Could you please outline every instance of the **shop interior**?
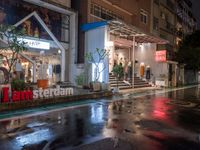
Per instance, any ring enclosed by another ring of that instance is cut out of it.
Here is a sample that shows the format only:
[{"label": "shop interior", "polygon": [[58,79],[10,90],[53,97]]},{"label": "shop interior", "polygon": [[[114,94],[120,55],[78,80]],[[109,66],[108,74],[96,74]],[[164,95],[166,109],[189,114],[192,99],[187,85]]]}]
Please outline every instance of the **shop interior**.
[{"label": "shop interior", "polygon": [[[40,79],[48,79],[48,83],[49,85],[53,85],[60,81],[61,81],[61,50],[58,48],[54,46],[49,48],[51,49],[47,50],[30,48],[28,51],[24,51],[23,54],[20,54],[17,56],[17,60],[13,67],[11,71],[11,77],[17,70],[17,63],[19,68],[20,65],[21,70],[19,78],[23,80],[27,83],[32,83],[33,81],[33,74],[34,76],[33,69],[34,66],[33,63],[34,61],[36,65],[35,71],[36,69],[35,77],[36,75],[36,81]],[[1,56],[0,60],[1,64],[1,67],[5,67],[8,71],[8,65],[5,58]],[[3,83],[4,81],[4,74],[1,70],[0,73],[0,82]],[[6,56],[10,59],[12,54],[11,52],[7,51]]]}]

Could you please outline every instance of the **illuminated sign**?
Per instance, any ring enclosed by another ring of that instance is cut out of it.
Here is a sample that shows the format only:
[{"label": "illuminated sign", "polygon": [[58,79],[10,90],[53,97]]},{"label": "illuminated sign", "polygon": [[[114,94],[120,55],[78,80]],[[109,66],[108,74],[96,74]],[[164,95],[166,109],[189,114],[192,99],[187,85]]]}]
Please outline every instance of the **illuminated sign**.
[{"label": "illuminated sign", "polygon": [[50,44],[51,43],[47,42],[36,40],[24,38],[18,38],[19,41],[21,41],[25,42],[27,47],[31,48],[40,49],[49,50],[50,48]]},{"label": "illuminated sign", "polygon": [[[11,96],[12,102],[20,101],[31,100],[41,98],[49,98],[61,96],[66,96],[73,95],[73,88],[48,88],[50,89],[46,89],[32,90],[16,91],[12,91],[12,95]],[[1,102],[9,102],[9,87],[2,87],[2,97]]]},{"label": "illuminated sign", "polygon": [[156,51],[155,58],[156,61],[159,62],[166,62],[166,50],[158,50],[160,51]]}]

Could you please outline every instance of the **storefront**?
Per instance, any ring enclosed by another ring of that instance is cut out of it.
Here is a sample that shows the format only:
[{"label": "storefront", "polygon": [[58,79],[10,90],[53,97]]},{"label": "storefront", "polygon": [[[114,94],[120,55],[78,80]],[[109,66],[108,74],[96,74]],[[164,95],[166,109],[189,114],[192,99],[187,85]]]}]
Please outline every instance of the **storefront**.
[{"label": "storefront", "polygon": [[103,82],[109,82],[109,75],[112,71],[113,66],[116,64],[122,64],[124,71],[130,72],[128,71],[131,67],[131,77],[128,74],[129,78],[133,78],[135,76],[137,76],[144,80],[151,82],[160,86],[168,86],[170,73],[169,71],[169,67],[172,62],[167,60],[167,50],[157,51],[157,44],[165,44],[169,42],[160,38],[144,32],[140,30],[133,26],[125,24],[124,22],[118,21],[106,21],[104,22],[97,22],[83,25],[82,30],[86,32],[86,50],[91,51],[96,48],[109,49],[110,51],[110,55],[105,64],[108,69],[104,71],[103,76]]},{"label": "storefront", "polygon": [[[73,80],[73,71],[75,67],[74,63],[76,58],[76,14],[72,11],[55,6],[46,2],[35,1],[33,0],[24,1],[4,0],[0,0],[0,7],[1,10],[0,15],[0,19],[1,23],[6,24],[13,25],[24,30],[26,36],[17,38],[19,41],[23,41],[27,43],[26,46],[28,50],[22,53],[18,56],[18,61],[22,68],[21,78],[28,82],[36,82],[40,79],[48,79],[49,84],[55,84],[61,81],[68,81]],[[2,62],[2,66],[6,68],[6,64],[3,63],[4,62],[3,57],[0,61]],[[11,53],[8,51],[6,54],[9,59]],[[2,44],[5,41],[1,41]]]}]

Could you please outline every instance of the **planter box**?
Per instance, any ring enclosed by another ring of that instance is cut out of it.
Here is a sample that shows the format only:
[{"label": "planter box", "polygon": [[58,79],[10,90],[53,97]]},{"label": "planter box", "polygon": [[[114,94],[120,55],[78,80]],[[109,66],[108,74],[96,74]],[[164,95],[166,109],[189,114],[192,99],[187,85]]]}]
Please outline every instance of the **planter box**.
[{"label": "planter box", "polygon": [[90,88],[93,90],[91,91],[98,92],[96,91],[101,91],[101,83],[99,82],[93,82],[91,83],[90,84]]},{"label": "planter box", "polygon": [[101,90],[105,91],[106,90],[110,90],[110,87],[108,83],[101,83]]},{"label": "planter box", "polygon": [[38,81],[37,79],[37,84],[38,88],[40,88],[44,89],[48,88],[48,79],[39,79]]}]

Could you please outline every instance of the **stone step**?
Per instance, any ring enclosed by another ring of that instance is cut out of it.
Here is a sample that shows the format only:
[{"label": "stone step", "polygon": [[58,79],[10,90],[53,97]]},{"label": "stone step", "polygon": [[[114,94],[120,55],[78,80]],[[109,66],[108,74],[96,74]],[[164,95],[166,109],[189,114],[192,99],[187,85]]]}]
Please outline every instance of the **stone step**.
[{"label": "stone step", "polygon": [[[152,87],[151,86],[148,82],[144,80],[139,77],[138,78],[135,74],[134,79],[134,88],[148,87]],[[132,87],[133,86],[126,83],[122,81],[124,80],[120,80],[119,82],[118,80],[118,85],[119,89],[131,89]],[[115,76],[110,74],[109,77],[109,81],[111,88],[113,87],[117,87],[117,80]],[[131,81],[128,83],[132,84],[132,81]]]}]

